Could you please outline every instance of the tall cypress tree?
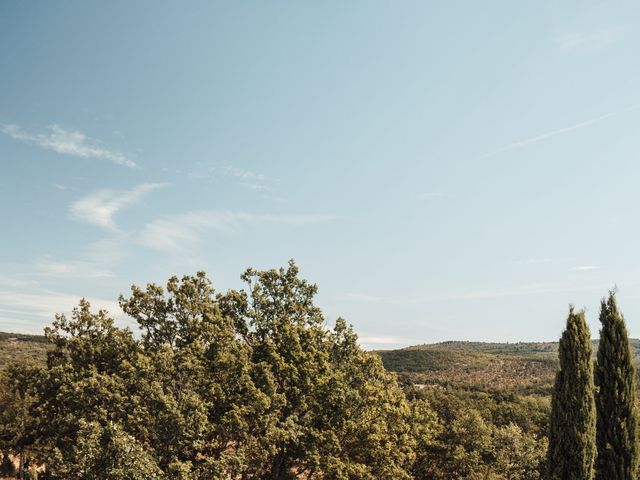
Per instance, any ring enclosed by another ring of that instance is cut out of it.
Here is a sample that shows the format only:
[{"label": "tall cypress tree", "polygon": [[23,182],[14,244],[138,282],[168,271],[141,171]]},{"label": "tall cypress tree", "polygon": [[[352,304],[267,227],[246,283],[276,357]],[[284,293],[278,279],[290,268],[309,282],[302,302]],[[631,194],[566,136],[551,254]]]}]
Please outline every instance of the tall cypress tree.
[{"label": "tall cypress tree", "polygon": [[596,416],[594,394],[592,351],[589,328],[586,323],[583,311],[575,312],[571,306],[565,329],[559,342],[559,359],[560,367],[556,375],[552,403],[549,437],[549,448],[547,458],[547,480],[592,480],[593,464],[596,450],[595,443]]},{"label": "tall cypress tree", "polygon": [[596,480],[628,480],[635,479],[638,462],[636,395],[635,374],[625,322],[618,309],[614,292],[610,292],[608,299],[603,299],[601,303],[600,321],[602,325],[595,372],[596,385],[599,389],[596,396],[597,420],[597,437]]}]

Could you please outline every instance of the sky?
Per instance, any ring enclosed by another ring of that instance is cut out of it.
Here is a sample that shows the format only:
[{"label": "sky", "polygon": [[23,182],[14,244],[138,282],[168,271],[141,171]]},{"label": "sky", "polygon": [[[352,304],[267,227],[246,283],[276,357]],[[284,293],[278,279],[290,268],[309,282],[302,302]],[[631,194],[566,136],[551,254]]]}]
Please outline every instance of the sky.
[{"label": "sky", "polygon": [[163,283],[171,276],[206,271],[218,292],[243,286],[239,275],[247,268],[278,268],[295,258],[302,276],[320,287],[317,300],[330,327],[339,315],[354,326],[364,347],[380,349],[447,340],[538,341],[558,339],[571,303],[586,310],[593,335],[597,337],[599,300],[614,286],[632,336],[640,336],[640,28],[640,5],[633,1],[450,2],[446,1],[245,1],[39,1],[0,2],[0,331],[38,333],[53,320],[54,312],[68,312],[85,296],[97,308],[108,308],[122,325],[131,324],[118,309],[117,296],[128,293],[132,284]]}]

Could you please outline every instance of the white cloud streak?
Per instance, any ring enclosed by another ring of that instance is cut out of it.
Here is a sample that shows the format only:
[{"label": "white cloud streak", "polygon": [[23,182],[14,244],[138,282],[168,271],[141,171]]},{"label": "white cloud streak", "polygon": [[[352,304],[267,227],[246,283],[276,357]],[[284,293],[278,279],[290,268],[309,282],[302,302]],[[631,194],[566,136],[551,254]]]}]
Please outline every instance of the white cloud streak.
[{"label": "white cloud streak", "polygon": [[18,278],[8,276],[0,274],[0,287],[23,287],[28,286],[33,284],[33,282],[28,281]]},{"label": "white cloud streak", "polygon": [[233,166],[228,165],[224,167],[223,171],[225,175],[233,177],[240,180],[239,185],[252,190],[266,192],[270,192],[274,190],[272,185],[278,181],[278,179],[267,176],[263,174],[248,170]]},{"label": "white cloud streak", "polygon": [[213,231],[231,233],[235,232],[244,227],[262,224],[275,224],[296,225],[313,224],[333,220],[337,217],[326,215],[283,215],[255,214],[243,212],[213,211],[200,211],[161,218],[146,225],[137,240],[140,245],[157,250],[166,251],[181,251],[199,241],[202,234],[208,231]]},{"label": "white cloud streak", "polygon": [[261,182],[272,179],[262,174],[251,171],[237,167],[231,166],[229,165],[224,167],[224,171],[227,175],[235,177],[245,181],[253,181]]},{"label": "white cloud streak", "polygon": [[621,30],[617,29],[606,29],[604,30],[585,33],[586,32],[565,32],[558,37],[558,44],[563,51],[593,54],[601,53],[612,47],[622,36]]},{"label": "white cloud streak", "polygon": [[37,259],[34,265],[35,275],[42,277],[60,278],[65,277],[89,279],[115,277],[114,273],[101,264],[96,262],[80,260],[70,260],[62,261],[54,260],[47,256]]},{"label": "white cloud streak", "polygon": [[410,339],[392,336],[363,336],[358,338],[358,343],[367,348],[373,348],[381,346],[387,346],[408,345],[415,341],[415,339]]},{"label": "white cloud streak", "polygon": [[122,209],[132,205],[138,201],[149,192],[165,187],[168,184],[160,183],[146,183],[137,186],[130,190],[126,191],[100,190],[76,201],[71,206],[71,217],[77,220],[109,229],[115,229],[116,225],[114,221],[115,214]]},{"label": "white cloud streak", "polygon": [[239,184],[252,190],[267,192],[270,192],[274,190],[273,188],[267,185],[248,182],[242,182]]},{"label": "white cloud streak", "polygon": [[53,151],[60,154],[83,158],[93,158],[107,160],[113,163],[131,168],[137,167],[136,163],[120,152],[111,151],[101,146],[99,141],[90,139],[82,132],[75,130],[67,130],[57,125],[51,125],[47,127],[48,133],[30,133],[25,131],[17,125],[4,124],[0,126],[0,132],[16,140],[36,145],[47,150]]},{"label": "white cloud streak", "polygon": [[629,107],[604,114],[594,118],[566,127],[555,130],[519,141],[511,143],[505,146],[485,154],[478,158],[482,159],[494,156],[498,154],[532,145],[560,135],[581,129],[592,125],[625,112],[636,110],[640,108],[640,104],[635,104]]},{"label": "white cloud streak", "polygon": [[577,266],[570,269],[570,271],[578,272],[591,271],[600,269],[600,267],[599,266],[591,265],[586,265],[582,266]]},{"label": "white cloud streak", "polygon": [[465,293],[458,297],[462,300],[472,300],[495,299],[510,297],[537,295],[565,292],[572,292],[596,290],[603,288],[598,285],[578,285],[568,282],[550,282],[548,283],[542,283],[522,285],[518,286],[500,287],[493,289],[473,291]]},{"label": "white cloud streak", "polygon": [[[62,313],[69,314],[74,307],[78,305],[80,296],[42,289],[44,290],[18,291],[14,290],[0,290],[0,323],[12,329],[19,329],[25,331],[38,332],[46,325],[50,324],[56,313]],[[105,309],[117,317],[122,317],[123,313],[119,307],[118,302],[94,297],[87,297],[91,304],[97,309]]]},{"label": "white cloud streak", "polygon": [[[343,294],[341,300],[362,303],[370,303],[394,305],[420,305],[439,302],[450,302],[473,301],[505,298],[510,297],[531,296],[565,292],[596,291],[607,289],[606,285],[599,283],[577,284],[573,281],[538,283],[493,288],[489,289],[457,292],[445,292],[435,295],[431,294],[408,296],[380,296],[358,293],[349,293]],[[592,270],[591,266],[584,270]]]}]

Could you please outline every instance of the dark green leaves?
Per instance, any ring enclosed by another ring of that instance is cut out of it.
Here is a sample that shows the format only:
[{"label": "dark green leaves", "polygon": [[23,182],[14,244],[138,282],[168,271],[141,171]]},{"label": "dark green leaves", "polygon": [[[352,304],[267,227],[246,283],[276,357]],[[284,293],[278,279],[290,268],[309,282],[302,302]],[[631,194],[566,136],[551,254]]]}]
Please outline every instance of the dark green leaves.
[{"label": "dark green leaves", "polygon": [[636,403],[636,388],[635,373],[624,319],[618,309],[614,292],[611,292],[608,298],[601,301],[600,321],[602,325],[595,372],[596,383],[598,390],[596,397],[597,415],[597,443],[598,453],[596,461],[596,480],[628,480],[635,479],[638,466],[638,417]]},{"label": "dark green leaves", "polygon": [[594,391],[590,333],[586,323],[583,311],[577,312],[571,306],[565,329],[560,340],[559,351],[560,368],[556,375],[550,422],[547,479],[552,480],[591,480],[593,471],[593,462],[595,455],[595,414]]}]

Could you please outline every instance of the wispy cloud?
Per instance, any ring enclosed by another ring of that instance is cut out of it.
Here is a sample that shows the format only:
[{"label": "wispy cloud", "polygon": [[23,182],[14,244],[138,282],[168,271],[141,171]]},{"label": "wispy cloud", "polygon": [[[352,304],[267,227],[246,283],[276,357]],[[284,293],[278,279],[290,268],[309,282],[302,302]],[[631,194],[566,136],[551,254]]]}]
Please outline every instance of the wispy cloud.
[{"label": "wispy cloud", "polygon": [[613,28],[596,31],[586,32],[580,32],[574,31],[561,33],[557,40],[558,45],[563,51],[593,54],[601,53],[609,49],[619,41],[622,37],[622,30]]},{"label": "wispy cloud", "polygon": [[535,295],[564,292],[572,292],[590,290],[598,290],[602,286],[592,285],[577,285],[567,282],[549,282],[547,283],[539,283],[502,287],[498,287],[491,289],[471,291],[466,293],[461,294],[458,298],[462,300],[472,300],[495,299],[509,297],[514,297]]},{"label": "wispy cloud", "polygon": [[227,175],[235,177],[245,181],[264,181],[271,179],[265,175],[255,172],[237,167],[228,165],[223,168],[223,170]]},{"label": "wispy cloud", "polygon": [[[195,167],[186,174],[193,179],[221,182],[227,182],[231,181],[237,185],[254,191],[263,194],[263,198],[275,198],[266,194],[276,191],[276,186],[280,180],[277,178],[254,171],[231,165],[219,166],[211,165],[201,162],[197,162]],[[169,171],[165,166],[162,171]],[[175,173],[182,173],[176,169]]]},{"label": "wispy cloud", "polygon": [[35,275],[42,277],[54,277],[58,278],[65,277],[82,278],[86,279],[93,278],[100,278],[115,277],[114,273],[106,268],[102,263],[84,260],[55,260],[48,256],[45,256],[38,259],[33,266]]},{"label": "wispy cloud", "polygon": [[[30,290],[0,289],[0,324],[13,331],[20,330],[32,332],[40,332],[45,325],[50,324],[56,313],[63,313],[68,314],[79,302],[80,296],[43,289]],[[122,317],[122,313],[117,302],[100,298],[91,297],[87,298],[96,309],[106,309],[117,317]]]},{"label": "wispy cloud", "polygon": [[126,166],[131,168],[136,167],[136,163],[132,160],[122,153],[109,150],[101,146],[100,142],[89,138],[82,132],[75,130],[68,130],[56,125],[49,126],[46,133],[33,133],[27,132],[17,125],[5,124],[0,125],[0,132],[5,134],[14,139],[39,146],[42,148],[66,155],[84,158],[93,158],[107,160],[116,164]]},{"label": "wispy cloud", "polygon": [[599,266],[591,265],[586,265],[582,266],[577,266],[570,269],[570,271],[578,272],[591,271],[600,269],[600,267]]},{"label": "wispy cloud", "polygon": [[480,157],[480,159],[491,157],[498,154],[528,146],[560,135],[584,128],[592,125],[625,112],[636,110],[640,108],[640,104],[635,104],[631,106],[623,109],[610,112],[579,123],[525,139],[520,141],[514,142],[485,154]]},{"label": "wispy cloud", "polygon": [[71,206],[71,215],[74,219],[109,229],[115,229],[114,217],[117,212],[126,207],[130,206],[141,199],[143,196],[152,191],[165,187],[168,184],[162,183],[146,183],[137,186],[130,190],[126,191],[100,190],[76,201]]},{"label": "wispy cloud", "polygon": [[257,191],[270,192],[274,190],[273,186],[278,180],[278,179],[256,172],[233,166],[228,165],[223,168],[224,174],[235,178],[239,180],[239,185]]},{"label": "wispy cloud", "polygon": [[98,265],[102,265],[101,269],[108,270],[121,263],[126,261],[132,253],[133,238],[135,237],[135,233],[131,232],[125,232],[118,230],[113,230],[108,236],[90,244],[85,247],[82,252],[84,260]]},{"label": "wispy cloud", "polygon": [[274,188],[268,185],[254,183],[248,182],[242,182],[239,184],[250,189],[258,191],[270,192],[274,190]]},{"label": "wispy cloud", "polygon": [[496,286],[492,288],[473,290],[444,292],[433,294],[398,296],[381,296],[357,293],[351,293],[343,294],[341,299],[352,302],[397,305],[418,305],[442,302],[450,302],[473,301],[511,297],[530,296],[564,292],[596,291],[608,288],[597,282],[586,283],[571,281],[546,282],[504,286]]},{"label": "wispy cloud", "polygon": [[199,241],[202,234],[208,231],[212,231],[232,233],[237,231],[244,227],[262,224],[276,224],[301,225],[319,223],[333,220],[337,217],[326,215],[283,215],[255,214],[243,212],[213,211],[199,211],[178,215],[165,217],[147,224],[138,237],[138,243],[144,246],[158,250],[169,251],[181,251]]},{"label": "wispy cloud", "polygon": [[415,339],[411,339],[398,337],[394,336],[363,336],[358,338],[358,343],[367,348],[375,348],[404,345],[410,345],[413,341],[415,344]]},{"label": "wispy cloud", "polygon": [[25,280],[21,278],[13,277],[0,274],[0,287],[23,287],[34,284],[34,282]]}]

